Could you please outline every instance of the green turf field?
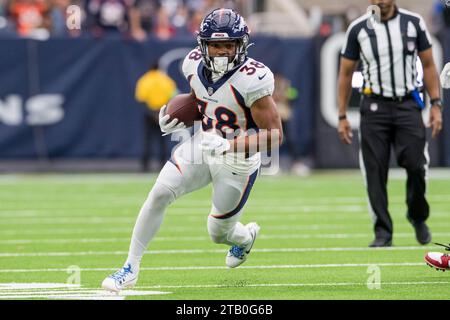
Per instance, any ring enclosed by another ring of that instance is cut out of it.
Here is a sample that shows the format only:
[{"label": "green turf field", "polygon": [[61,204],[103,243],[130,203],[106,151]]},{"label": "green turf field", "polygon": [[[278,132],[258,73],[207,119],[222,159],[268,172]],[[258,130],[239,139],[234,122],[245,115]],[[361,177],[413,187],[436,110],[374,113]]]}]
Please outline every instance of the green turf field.
[{"label": "green turf field", "polygon": [[[124,296],[105,296],[99,287],[105,276],[121,267],[127,255],[129,240],[138,211],[155,179],[152,175],[109,174],[87,175],[0,175],[0,299],[86,298],[151,299],[430,299],[449,299],[450,274],[436,271],[427,267],[423,261],[424,254],[431,250],[443,251],[437,246],[420,246],[415,239],[413,229],[405,217],[404,178],[392,178],[389,183],[390,207],[394,222],[394,247],[387,249],[370,249],[366,247],[372,239],[372,229],[367,207],[364,183],[359,171],[320,172],[306,178],[284,176],[258,178],[246,206],[242,222],[257,221],[262,228],[247,262],[237,269],[226,269],[225,257],[228,247],[212,243],[207,235],[206,221],[210,206],[211,188],[206,188],[181,198],[170,207],[160,231],[144,257],[137,287]],[[447,178],[434,174],[429,181],[428,196],[432,211],[429,223],[435,242],[450,242],[450,173],[444,172]]]}]

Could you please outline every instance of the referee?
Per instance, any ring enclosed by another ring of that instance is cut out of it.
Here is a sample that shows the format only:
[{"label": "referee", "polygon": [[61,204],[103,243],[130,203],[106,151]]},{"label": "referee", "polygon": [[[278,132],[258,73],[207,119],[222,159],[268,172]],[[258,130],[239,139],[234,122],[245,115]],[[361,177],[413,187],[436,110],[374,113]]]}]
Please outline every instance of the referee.
[{"label": "referee", "polygon": [[425,197],[427,172],[429,160],[427,148],[425,127],[422,118],[423,103],[418,90],[416,61],[418,56],[422,62],[425,86],[431,98],[431,106],[429,124],[432,128],[432,138],[436,137],[442,129],[442,107],[438,74],[433,59],[431,39],[421,15],[396,7],[395,0],[370,0],[375,10],[353,21],[347,30],[345,42],[341,54],[338,88],[339,121],[338,132],[342,141],[347,144],[352,143],[352,131],[346,116],[346,111],[352,88],[352,75],[360,60],[362,62],[364,81],[362,90],[363,98],[360,107],[361,120],[360,125],[360,166],[365,178],[371,212],[373,216],[375,238],[369,247],[383,247],[392,245],[393,225],[388,209],[387,183],[391,146],[393,146],[398,165],[406,169],[407,175],[406,192],[407,212],[406,216],[414,228],[417,240],[421,245],[431,242],[431,234],[425,222],[429,215],[429,206]]}]

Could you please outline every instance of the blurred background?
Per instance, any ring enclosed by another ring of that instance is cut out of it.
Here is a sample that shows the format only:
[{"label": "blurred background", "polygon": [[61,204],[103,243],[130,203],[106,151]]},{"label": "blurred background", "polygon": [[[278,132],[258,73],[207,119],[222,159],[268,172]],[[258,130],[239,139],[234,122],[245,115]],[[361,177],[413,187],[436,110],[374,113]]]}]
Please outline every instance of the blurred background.
[{"label": "blurred background", "polygon": [[[345,146],[339,141],[336,131],[337,119],[336,84],[339,56],[345,31],[350,22],[366,12],[369,2],[363,0],[84,0],[0,0],[0,172],[49,172],[156,171],[160,169],[175,142],[168,137],[162,138],[157,125],[157,111],[163,102],[153,101],[150,92],[157,91],[148,77],[152,71],[167,75],[172,84],[167,95],[189,91],[189,87],[181,72],[180,65],[186,53],[196,46],[195,36],[202,18],[217,7],[233,8],[243,15],[251,29],[251,41],[256,44],[249,51],[249,55],[269,66],[276,76],[276,89],[274,95],[282,116],[286,138],[281,150],[281,172],[305,176],[315,169],[358,167],[358,143],[356,138],[352,146]],[[434,39],[434,53],[439,72],[445,61],[450,61],[450,15],[443,0],[397,0],[397,6],[422,14]],[[435,167],[450,167],[450,112],[444,112],[444,130],[438,139],[430,140],[431,165]],[[354,130],[358,127],[358,106],[362,81],[360,73],[355,72],[350,118]],[[449,109],[450,96],[446,91],[444,101]]]}]

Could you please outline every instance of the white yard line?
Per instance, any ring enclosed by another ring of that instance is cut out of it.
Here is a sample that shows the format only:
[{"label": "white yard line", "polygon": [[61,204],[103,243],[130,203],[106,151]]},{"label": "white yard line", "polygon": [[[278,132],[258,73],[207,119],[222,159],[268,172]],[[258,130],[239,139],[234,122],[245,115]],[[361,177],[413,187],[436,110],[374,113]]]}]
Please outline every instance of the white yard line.
[{"label": "white yard line", "polygon": [[[130,242],[131,229],[126,229],[130,235],[126,237],[108,238],[76,238],[70,239],[66,238],[48,239],[8,239],[0,240],[0,245],[33,244],[56,244],[79,243],[103,243],[126,242]],[[267,235],[263,234],[258,236],[258,239],[272,239],[276,240],[285,239],[347,239],[370,238],[374,235],[371,233],[361,233],[313,234],[275,234]],[[158,242],[166,242],[203,241],[210,241],[209,236],[156,236],[153,241]],[[40,235],[47,234],[83,234],[96,232],[93,230],[90,232],[84,229],[59,229],[54,232],[37,232],[35,233],[23,232],[17,231],[8,235],[38,234]],[[394,238],[414,238],[414,232],[410,232],[408,233],[396,233]],[[433,237],[450,237],[450,232],[433,232]],[[113,232],[119,232],[115,228]],[[58,230],[63,232],[57,232]]]},{"label": "white yard line", "polygon": [[[381,267],[406,267],[404,266],[413,267],[419,266],[421,267],[425,266],[425,262],[421,263],[416,262],[388,263],[375,262],[371,263],[365,263],[359,264],[355,263],[343,264],[313,264],[291,265],[275,265],[253,266],[240,266],[239,269],[293,269],[316,268],[327,268],[360,267],[366,267],[375,265]],[[229,268],[225,266],[185,266],[183,267],[144,267],[140,268],[140,271],[170,271],[191,270],[195,271],[200,270],[229,270]],[[0,269],[0,273],[29,273],[58,272],[67,272],[67,268],[43,268],[41,269]],[[116,271],[118,268],[80,268],[80,271]]]},{"label": "white yard line", "polygon": [[[367,283],[363,282],[343,282],[341,283],[276,283],[272,283],[250,284],[245,283],[237,285],[216,284],[206,285],[168,285],[146,286],[139,286],[134,288],[139,289],[159,289],[164,288],[171,289],[175,289],[194,288],[192,289],[200,288],[198,289],[207,288],[232,288],[234,289],[244,287],[303,287],[342,286],[362,286],[367,287]],[[450,284],[450,281],[419,281],[415,282],[381,282],[380,284],[381,286],[388,285],[446,285]]]},{"label": "white yard line", "polygon": [[[296,212],[300,213],[323,212],[343,212],[354,213],[367,211],[366,198],[346,198],[322,198],[318,199],[310,198],[304,200],[297,198],[293,199],[289,199],[289,205],[284,205],[278,200],[272,202],[269,198],[263,202],[259,202],[253,201],[251,197],[246,206],[246,210],[257,210],[263,212],[272,211],[275,206],[278,214],[282,214]],[[59,208],[27,209],[14,209],[0,210],[0,217],[5,218],[25,218],[40,217],[44,218],[59,217],[93,217],[88,213],[99,209],[108,211],[111,207],[99,207],[95,206],[87,208],[65,208],[62,210]],[[208,213],[211,204],[211,200],[186,200],[184,199],[172,207],[168,207],[168,215],[182,215],[187,213],[197,215],[203,215]],[[441,202],[446,203],[450,202],[450,195],[431,195],[426,198],[431,202]],[[403,207],[405,201],[403,197],[391,197],[389,200],[390,205],[399,205]],[[446,212],[433,211],[432,215],[439,214],[445,214]],[[135,212],[128,209],[124,215],[128,215]],[[137,205],[144,201],[144,198],[136,202]],[[136,206],[136,216],[139,209]],[[22,204],[22,201],[17,201],[18,204]],[[78,212],[82,213],[82,215],[75,214]],[[51,212],[51,216],[47,215]]]},{"label": "white yard line", "polygon": [[[415,251],[413,250],[427,251],[439,247],[433,246],[424,247],[422,246],[402,246],[398,247],[386,247],[370,249],[366,247],[347,247],[325,248],[267,248],[253,249],[253,252],[266,253],[295,252],[353,252],[362,251],[367,252],[372,251]],[[21,253],[0,253],[0,257],[6,258],[9,257],[37,257],[41,256],[45,257],[64,256],[110,255],[124,255],[128,254],[128,251],[75,251],[73,252],[43,252]],[[145,254],[196,254],[215,253],[222,254],[227,250],[221,249],[178,249],[176,250],[156,250],[146,251]]]},{"label": "white yard line", "polygon": [[[73,224],[82,225],[130,225],[134,225],[137,217],[116,217],[118,216],[104,217],[99,216],[95,217],[68,217],[64,218],[56,217],[22,218],[0,218],[0,226],[8,226],[15,225],[40,227],[42,225],[69,225]],[[281,216],[277,214],[270,216],[257,216],[253,215],[258,222],[267,221],[285,222],[290,221],[305,224],[304,229],[311,225],[310,222],[316,222],[323,221],[323,217],[319,217],[312,215],[306,216],[300,213]],[[351,216],[336,216],[326,220],[327,222],[336,221],[334,225],[320,224],[326,228],[332,228],[333,225],[336,228],[355,226],[367,226],[370,221],[369,217],[365,215]],[[202,223],[206,220],[207,214],[199,215],[192,215],[188,213],[184,217],[185,221]],[[434,214],[433,218],[443,217],[447,217],[448,213],[443,214]],[[438,226],[450,226],[450,223],[440,222]],[[166,218],[170,219],[170,213]],[[353,221],[348,221],[350,219]]]}]

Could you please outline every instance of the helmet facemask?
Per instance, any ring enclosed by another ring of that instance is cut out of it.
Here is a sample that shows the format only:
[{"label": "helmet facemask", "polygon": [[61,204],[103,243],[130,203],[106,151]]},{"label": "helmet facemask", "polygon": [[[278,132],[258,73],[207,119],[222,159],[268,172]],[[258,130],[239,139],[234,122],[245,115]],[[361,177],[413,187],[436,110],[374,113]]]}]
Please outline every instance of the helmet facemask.
[{"label": "helmet facemask", "polygon": [[[223,38],[219,39],[209,38],[206,39],[199,36],[197,37],[197,41],[202,54],[204,64],[208,70],[221,76],[226,73],[236,68],[242,64],[247,56],[247,51],[249,39],[248,35],[244,35],[243,37],[239,38]],[[234,41],[236,46],[234,56],[211,56],[209,52],[208,45],[209,42],[218,41]]]}]

